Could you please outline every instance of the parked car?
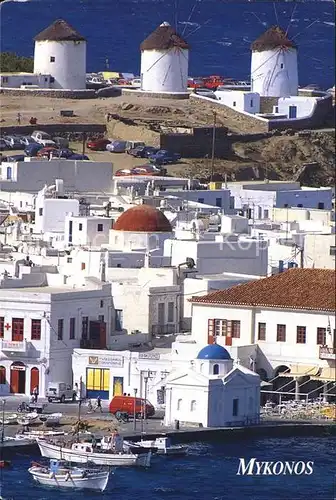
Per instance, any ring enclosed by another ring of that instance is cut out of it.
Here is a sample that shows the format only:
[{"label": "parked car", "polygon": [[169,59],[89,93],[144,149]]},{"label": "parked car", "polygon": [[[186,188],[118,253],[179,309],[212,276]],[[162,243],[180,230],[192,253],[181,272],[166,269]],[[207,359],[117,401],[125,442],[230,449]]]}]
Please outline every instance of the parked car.
[{"label": "parked car", "polygon": [[126,141],[126,150],[127,152],[132,149],[139,147],[145,147],[145,143],[141,141]]},{"label": "parked car", "polygon": [[120,169],[116,171],[114,175],[117,176],[131,176],[132,174],[132,170],[130,169]]},{"label": "parked car", "polygon": [[110,140],[106,139],[98,139],[96,140],[89,140],[87,143],[87,148],[92,150],[95,151],[105,151],[107,147],[111,142]]},{"label": "parked car", "polygon": [[30,136],[20,136],[20,142],[25,146],[29,146],[31,144],[37,144],[35,140]]},{"label": "parked car", "polygon": [[55,142],[52,140],[51,139],[50,135],[45,132],[41,131],[34,131],[31,136],[38,144],[42,144],[44,147],[49,146],[55,145]]},{"label": "parked car", "polygon": [[150,162],[154,163],[158,165],[162,165],[177,162],[181,157],[181,155],[177,153],[170,153],[169,151],[165,150],[159,150],[158,152],[154,154],[149,156]]},{"label": "parked car", "polygon": [[151,155],[156,154],[159,150],[160,149],[150,146],[137,146],[137,147],[129,149],[127,153],[135,157],[142,158],[147,158]]},{"label": "parked car", "polygon": [[7,144],[3,138],[0,138],[0,151],[3,151],[7,149],[8,148]]},{"label": "parked car", "polygon": [[24,145],[20,142],[20,138],[16,136],[12,135],[13,136],[6,136],[3,138],[9,149],[17,150],[24,149]]},{"label": "parked car", "polygon": [[163,171],[162,168],[149,164],[151,165],[143,165],[137,166],[131,169],[131,175],[163,175]]},{"label": "parked car", "polygon": [[75,154],[71,149],[65,148],[63,149],[57,149],[52,152],[53,157],[59,158],[63,158],[68,159],[74,155]]},{"label": "parked car", "polygon": [[39,157],[46,157],[50,158],[50,155],[57,152],[59,150],[54,146],[46,146],[48,147],[44,147],[38,151],[36,156]]},{"label": "parked car", "polygon": [[75,153],[73,154],[69,157],[66,159],[75,160],[84,160],[89,161],[90,159],[87,155],[79,154]]},{"label": "parked car", "polygon": [[38,151],[42,149],[44,145],[35,143],[36,144],[31,144],[24,149],[25,154],[30,157],[34,157],[37,156]]},{"label": "parked car", "polygon": [[16,155],[8,156],[7,157],[7,162],[15,162],[24,161],[24,160],[26,156],[23,154]]},{"label": "parked car", "polygon": [[114,396],[109,405],[109,412],[115,415],[118,412],[125,412],[131,417],[135,413],[137,418],[139,418],[144,414],[148,417],[154,416],[155,412],[154,406],[148,401],[142,398],[138,398],[130,396]]},{"label": "parked car", "polygon": [[49,402],[59,401],[63,403],[67,400],[76,401],[76,391],[69,385],[63,382],[49,382],[47,387],[46,396]]},{"label": "parked car", "polygon": [[66,149],[69,148],[69,140],[61,137],[53,137],[53,140],[58,148],[62,148]]},{"label": "parked car", "polygon": [[127,141],[115,140],[106,146],[106,150],[115,153],[124,153],[126,150],[127,145]]}]

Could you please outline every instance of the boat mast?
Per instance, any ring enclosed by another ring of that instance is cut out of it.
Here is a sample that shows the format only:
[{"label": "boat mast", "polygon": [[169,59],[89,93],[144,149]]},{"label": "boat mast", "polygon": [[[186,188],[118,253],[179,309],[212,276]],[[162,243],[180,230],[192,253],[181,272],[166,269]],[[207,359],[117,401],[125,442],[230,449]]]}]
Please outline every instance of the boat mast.
[{"label": "boat mast", "polygon": [[[6,401],[4,398],[2,401],[2,426],[0,452],[0,459],[3,460],[4,442],[4,436],[5,416],[5,407]],[[0,477],[0,500],[2,500],[2,495],[3,475],[3,469],[1,466]]]}]

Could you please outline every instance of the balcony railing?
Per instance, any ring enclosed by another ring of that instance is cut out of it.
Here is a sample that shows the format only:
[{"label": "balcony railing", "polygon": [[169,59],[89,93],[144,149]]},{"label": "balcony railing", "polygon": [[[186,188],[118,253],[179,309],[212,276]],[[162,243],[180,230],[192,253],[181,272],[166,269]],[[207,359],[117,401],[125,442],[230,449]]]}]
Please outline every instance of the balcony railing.
[{"label": "balcony railing", "polygon": [[335,360],[336,354],[336,346],[334,349],[333,347],[321,346],[319,350],[319,357],[320,359],[331,360]]},{"label": "balcony railing", "polygon": [[21,352],[26,352],[28,347],[28,344],[26,340],[20,341],[9,341],[1,339],[0,342],[0,351]]},{"label": "balcony railing", "polygon": [[176,325],[174,324],[168,324],[166,325],[152,325],[151,331],[152,335],[157,335],[172,334],[176,332]]}]

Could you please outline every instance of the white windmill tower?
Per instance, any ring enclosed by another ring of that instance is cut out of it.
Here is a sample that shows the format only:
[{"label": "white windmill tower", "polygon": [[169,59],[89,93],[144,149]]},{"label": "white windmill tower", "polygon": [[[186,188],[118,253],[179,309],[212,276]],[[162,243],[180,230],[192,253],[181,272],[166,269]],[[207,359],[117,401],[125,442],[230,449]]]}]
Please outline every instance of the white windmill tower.
[{"label": "white windmill tower", "polygon": [[53,77],[52,84],[52,88],[63,89],[78,90],[86,88],[86,39],[64,20],[58,19],[35,37],[34,70],[34,74],[49,74]]},{"label": "white windmill tower", "polygon": [[251,48],[252,52],[251,63],[251,92],[255,92],[265,97],[283,97],[296,96],[298,93],[298,77],[297,46],[287,36],[286,32],[278,26],[274,26],[270,28],[252,43]]},{"label": "white windmill tower", "polygon": [[150,35],[144,40],[140,46],[141,54],[141,90],[145,92],[162,93],[187,93],[188,73],[189,45],[173,28],[169,23],[164,22]]}]

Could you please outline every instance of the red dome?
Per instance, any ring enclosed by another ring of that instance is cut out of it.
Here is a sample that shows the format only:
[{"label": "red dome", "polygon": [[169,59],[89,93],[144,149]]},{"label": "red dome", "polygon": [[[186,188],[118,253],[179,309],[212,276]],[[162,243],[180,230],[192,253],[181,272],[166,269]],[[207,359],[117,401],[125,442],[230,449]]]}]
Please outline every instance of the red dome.
[{"label": "red dome", "polygon": [[117,220],[113,227],[114,230],[134,232],[146,232],[150,233],[165,232],[172,232],[172,228],[170,222],[162,212],[154,207],[147,205],[139,205],[132,207],[123,213]]}]

